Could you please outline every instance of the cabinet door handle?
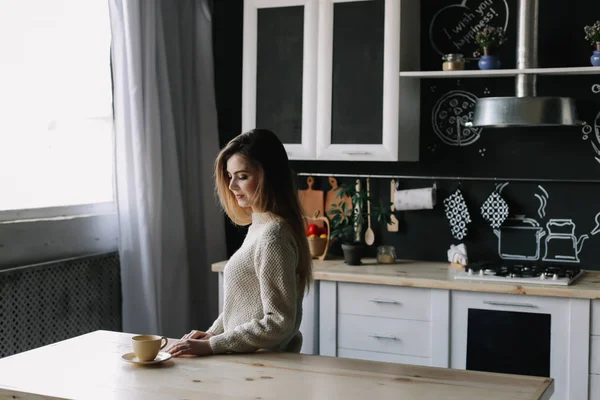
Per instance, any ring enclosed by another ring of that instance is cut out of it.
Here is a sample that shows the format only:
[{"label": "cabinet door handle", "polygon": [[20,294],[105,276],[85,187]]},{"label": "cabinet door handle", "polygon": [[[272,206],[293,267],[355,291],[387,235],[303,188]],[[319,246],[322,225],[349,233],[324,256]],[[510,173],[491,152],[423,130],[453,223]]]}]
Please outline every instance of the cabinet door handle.
[{"label": "cabinet door handle", "polygon": [[400,340],[396,337],[394,336],[380,335],[374,334],[370,334],[367,336],[378,339],[395,340]]},{"label": "cabinet door handle", "polygon": [[343,154],[350,155],[371,155],[371,152],[367,151],[342,151]]},{"label": "cabinet door handle", "polygon": [[527,308],[538,308],[536,305],[528,303],[515,303],[509,302],[489,301],[483,301],[484,304],[492,305],[497,306],[509,306]]},{"label": "cabinet door handle", "polygon": [[376,299],[369,299],[369,302],[377,303],[382,304],[400,304],[400,303],[394,300]]}]

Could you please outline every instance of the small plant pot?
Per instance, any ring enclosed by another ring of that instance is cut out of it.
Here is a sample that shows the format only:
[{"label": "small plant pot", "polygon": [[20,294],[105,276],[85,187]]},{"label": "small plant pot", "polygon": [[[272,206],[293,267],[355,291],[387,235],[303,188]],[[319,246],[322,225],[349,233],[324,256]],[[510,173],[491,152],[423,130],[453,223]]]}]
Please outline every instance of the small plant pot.
[{"label": "small plant pot", "polygon": [[496,54],[496,49],[492,48],[484,47],[484,56],[483,54],[478,62],[478,65],[481,70],[485,70],[500,69],[501,67],[501,63],[499,58]]},{"label": "small plant pot", "polygon": [[592,56],[590,57],[591,65],[594,66],[600,66],[600,42],[597,42],[595,45],[595,49],[593,52]]},{"label": "small plant pot", "polygon": [[478,62],[478,65],[481,70],[487,70],[500,69],[501,65],[500,61],[497,56],[493,56],[491,55],[489,56],[483,55]]},{"label": "small plant pot", "polygon": [[343,251],[345,263],[348,265],[361,265],[361,260],[363,253],[363,246],[360,244],[342,244],[341,246]]},{"label": "small plant pot", "polygon": [[592,56],[590,57],[591,65],[596,67],[600,66],[600,51],[594,50]]}]

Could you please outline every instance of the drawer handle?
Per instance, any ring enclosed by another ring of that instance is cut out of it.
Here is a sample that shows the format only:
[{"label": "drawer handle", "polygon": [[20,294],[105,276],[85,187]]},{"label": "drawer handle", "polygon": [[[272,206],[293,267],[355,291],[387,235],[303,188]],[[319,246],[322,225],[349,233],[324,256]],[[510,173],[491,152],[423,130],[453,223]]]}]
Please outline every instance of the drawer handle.
[{"label": "drawer handle", "polygon": [[394,300],[376,299],[370,299],[369,302],[384,304],[400,304],[400,303]]},{"label": "drawer handle", "polygon": [[374,334],[369,334],[369,338],[370,337],[378,339],[395,340],[399,340],[397,337],[393,336],[380,335]]},{"label": "drawer handle", "polygon": [[538,308],[536,305],[528,303],[515,303],[509,302],[489,301],[483,301],[484,304],[492,305],[497,306],[510,306],[528,308]]},{"label": "drawer handle", "polygon": [[343,154],[350,155],[371,155],[371,152],[367,151],[342,151]]}]

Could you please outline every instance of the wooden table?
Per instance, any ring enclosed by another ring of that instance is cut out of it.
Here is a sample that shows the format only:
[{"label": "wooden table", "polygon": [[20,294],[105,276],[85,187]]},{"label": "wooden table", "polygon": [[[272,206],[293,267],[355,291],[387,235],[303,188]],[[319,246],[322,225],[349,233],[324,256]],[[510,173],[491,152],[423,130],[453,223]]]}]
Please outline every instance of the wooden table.
[{"label": "wooden table", "polygon": [[0,399],[55,399],[59,398],[96,399],[359,399],[462,399],[498,399],[525,400],[550,399],[554,383],[552,379],[425,367],[309,355],[276,353],[258,353],[243,355],[223,355],[199,358],[176,358],[151,366],[140,366],[123,361],[120,356],[131,351],[130,334],[105,331],[98,331],[12,356],[0,360]]}]

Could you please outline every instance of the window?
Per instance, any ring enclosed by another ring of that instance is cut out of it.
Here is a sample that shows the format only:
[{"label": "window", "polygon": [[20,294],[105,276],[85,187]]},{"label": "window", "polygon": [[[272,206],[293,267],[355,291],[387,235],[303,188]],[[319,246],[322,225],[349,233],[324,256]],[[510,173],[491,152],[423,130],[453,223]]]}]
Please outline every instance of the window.
[{"label": "window", "polygon": [[112,206],[114,198],[113,162],[112,90],[110,64],[110,24],[107,0],[0,0],[0,35],[2,42],[0,53],[0,220],[10,219],[10,215],[24,217],[23,210],[30,210],[35,215],[42,216],[44,210],[51,210],[44,216],[57,216],[72,208],[92,210],[100,203]]}]

